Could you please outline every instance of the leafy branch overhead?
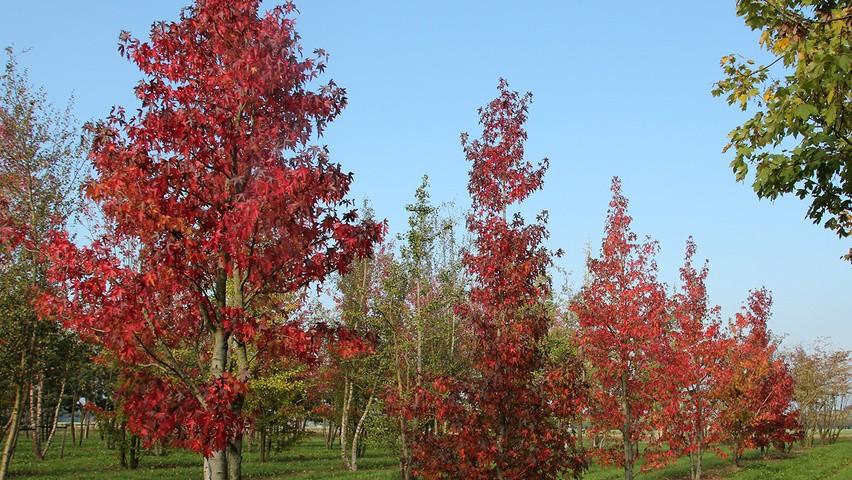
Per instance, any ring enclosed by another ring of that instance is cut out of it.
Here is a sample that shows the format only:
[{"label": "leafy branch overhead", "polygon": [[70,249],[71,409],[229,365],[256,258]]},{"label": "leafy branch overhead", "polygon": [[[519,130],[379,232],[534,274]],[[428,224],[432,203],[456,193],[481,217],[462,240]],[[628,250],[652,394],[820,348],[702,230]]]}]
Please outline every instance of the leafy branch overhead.
[{"label": "leafy branch overhead", "polygon": [[[737,105],[752,116],[729,133],[730,141],[723,150],[734,150],[731,166],[738,181],[743,181],[753,169],[753,188],[760,198],[774,199],[781,195],[792,194],[810,201],[807,215],[814,223],[822,224],[844,239],[852,233],[852,120],[850,116],[850,68],[852,64],[852,6],[848,0],[739,0],[736,10],[750,28],[762,31],[759,44],[775,58],[765,65],[731,54],[720,59],[725,78],[714,84],[713,96],[724,96],[729,104]],[[852,262],[852,248],[845,257]]]}]

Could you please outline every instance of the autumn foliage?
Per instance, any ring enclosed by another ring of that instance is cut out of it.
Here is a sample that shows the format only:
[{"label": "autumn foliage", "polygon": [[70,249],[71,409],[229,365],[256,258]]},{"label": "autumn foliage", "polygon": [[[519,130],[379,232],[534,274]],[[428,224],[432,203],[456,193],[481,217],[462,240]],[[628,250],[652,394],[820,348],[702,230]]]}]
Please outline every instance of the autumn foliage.
[{"label": "autumn foliage", "polygon": [[259,15],[259,0],[199,0],[175,22],[154,24],[149,42],[142,42],[122,32],[119,49],[146,77],[134,88],[142,108],[132,117],[117,107],[106,121],[89,126],[95,137],[90,157],[98,176],[87,186],[87,196],[99,207],[104,219],[104,231],[90,247],[79,248],[64,235],[56,235],[50,253],[53,263],[52,276],[64,289],[43,300],[44,310],[65,321],[66,325],[115,354],[134,386],[118,393],[126,398],[130,428],[149,441],[169,441],[215,458],[214,478],[225,478],[224,448],[238,463],[229,467],[237,477],[241,432],[249,421],[240,409],[255,368],[280,355],[310,355],[318,337],[291,318],[283,320],[274,315],[277,295],[297,292],[335,271],[343,271],[356,255],[367,255],[384,228],[373,222],[358,222],[345,197],[352,177],[330,161],[326,151],[309,143],[346,105],[345,91],[333,83],[317,84],[325,65],[324,53],[304,58],[288,4]]},{"label": "autumn foliage", "polygon": [[507,210],[540,188],[547,164],[533,165],[524,159],[525,123],[530,96],[511,91],[505,81],[500,81],[498,98],[480,110],[481,138],[470,142],[465,134],[461,139],[471,168],[469,187],[473,205],[466,224],[474,238],[474,249],[465,255],[465,265],[474,281],[467,301],[456,308],[473,331],[475,340],[472,371],[463,378],[434,378],[416,397],[413,414],[434,419],[433,427],[417,432],[413,448],[415,473],[428,478],[556,478],[564,472],[580,473],[585,463],[574,447],[574,436],[558,418],[573,411],[580,391],[576,369],[548,369],[541,343],[549,328],[550,320],[544,304],[551,291],[547,271],[551,263],[551,253],[541,245],[547,234],[544,213],[535,224],[526,225],[519,213],[507,219]]},{"label": "autumn foliage", "polygon": [[798,420],[798,413],[792,404],[793,390],[793,379],[786,364],[777,351],[777,344],[771,337],[767,324],[772,303],[771,295],[766,289],[752,290],[745,306],[735,316],[729,326],[733,344],[726,352],[727,377],[718,392],[723,406],[720,419],[724,433],[732,445],[734,460],[738,463],[745,448],[758,447],[764,450],[773,444],[784,448],[802,435]]},{"label": "autumn foliage", "polygon": [[664,378],[663,362],[670,350],[667,340],[668,319],[665,290],[657,279],[654,256],[659,246],[654,242],[640,243],[630,228],[632,219],[627,212],[628,201],[621,192],[621,181],[616,177],[612,183],[612,196],[600,256],[588,260],[589,279],[571,308],[578,317],[580,342],[583,358],[591,364],[592,392],[587,405],[593,432],[607,435],[610,430],[619,430],[622,436],[621,447],[599,448],[595,452],[602,460],[622,465],[629,476],[624,478],[633,478],[633,467],[640,454],[637,444],[641,441],[655,442],[650,434],[655,428],[652,411],[664,390],[669,387]]},{"label": "autumn foliage", "polygon": [[[262,12],[260,0],[196,0],[176,21],[155,23],[146,42],[122,32],[118,49],[144,76],[134,90],[140,105],[133,115],[117,106],[104,121],[87,125],[92,141],[89,157],[95,173],[84,189],[98,225],[92,242],[83,246],[50,217],[37,236],[9,214],[15,204],[5,192],[23,181],[3,169],[0,185],[0,270],[22,248],[47,271],[36,306],[41,320],[57,321],[97,348],[96,364],[116,363],[109,373],[119,379],[107,408],[87,407],[115,424],[118,416],[135,442],[189,448],[204,457],[204,480],[240,480],[244,434],[260,435],[264,461],[273,441],[266,436],[292,427],[302,434],[309,418],[325,420],[327,448],[339,439],[343,466],[354,471],[372,430],[397,443],[402,478],[559,479],[581,476],[591,460],[622,466],[625,479],[688,455],[692,480],[700,480],[703,454],[728,442],[738,463],[745,448],[787,448],[803,434],[792,396],[797,386],[768,327],[772,302],[768,289],[753,290],[744,306],[724,329],[719,308],[709,303],[707,263],[696,263],[696,244],[688,240],[678,288],[670,290],[657,276],[658,243],[635,234],[620,180],[615,176],[600,251],[587,259],[587,280],[570,301],[560,301],[551,284],[550,271],[558,254],[548,249],[547,211],[529,224],[519,212],[524,201],[543,186],[548,160],[536,164],[525,159],[526,123],[532,94],[518,94],[500,79],[497,97],[479,110],[480,137],[460,139],[470,168],[468,188],[472,204],[465,220],[471,243],[466,250],[456,244],[454,222],[439,218],[423,179],[398,253],[390,242],[374,253],[386,225],[353,208],[348,196],[352,178],[316,142],[347,104],[345,90],[322,77],[328,59],[322,50],[304,56],[290,3]],[[333,310],[306,292],[333,276],[338,301]],[[12,152],[6,112],[0,109],[0,148]],[[24,383],[15,396],[21,409]],[[56,418],[65,394],[63,379]]]},{"label": "autumn foliage", "polygon": [[670,299],[670,313],[673,323],[670,335],[671,349],[664,370],[670,386],[661,392],[660,426],[663,440],[667,442],[669,450],[673,455],[686,455],[690,458],[691,477],[696,480],[701,477],[702,456],[708,450],[715,447],[723,438],[724,431],[721,424],[719,390],[726,378],[726,356],[731,343],[724,333],[719,317],[719,307],[710,305],[705,282],[709,272],[706,262],[699,270],[694,264],[696,246],[691,238],[687,241],[684,265],[680,268],[681,288]]}]

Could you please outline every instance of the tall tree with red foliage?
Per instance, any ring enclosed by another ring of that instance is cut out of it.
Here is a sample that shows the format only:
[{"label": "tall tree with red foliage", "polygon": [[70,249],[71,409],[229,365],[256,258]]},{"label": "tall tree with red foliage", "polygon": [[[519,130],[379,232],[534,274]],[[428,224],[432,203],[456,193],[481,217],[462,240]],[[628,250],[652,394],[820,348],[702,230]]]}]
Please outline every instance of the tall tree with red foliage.
[{"label": "tall tree with red foliage", "polygon": [[578,475],[586,464],[574,446],[574,437],[562,419],[575,414],[581,388],[576,364],[552,368],[547,365],[543,342],[551,322],[545,303],[551,293],[547,269],[551,264],[551,253],[541,245],[547,235],[545,214],[539,215],[537,223],[526,225],[519,213],[507,218],[509,209],[540,188],[547,163],[534,165],[524,159],[525,124],[530,97],[510,90],[505,80],[499,82],[499,96],[479,111],[483,137],[470,142],[464,133],[461,140],[471,167],[469,186],[473,206],[466,223],[474,238],[474,249],[465,254],[464,262],[474,281],[468,302],[459,306],[457,311],[475,333],[473,363],[469,376],[431,379],[417,392],[412,414],[433,419],[430,429],[415,432],[413,451],[415,474],[428,478],[511,479],[556,479],[565,473]]},{"label": "tall tree with red foliage", "polygon": [[130,381],[121,392],[128,417],[128,428],[148,441],[167,441],[204,454],[206,478],[235,480],[241,477],[242,430],[250,419],[242,408],[249,381],[264,362],[282,355],[310,354],[317,337],[293,319],[280,320],[275,303],[285,293],[299,292],[335,271],[343,271],[354,257],[367,255],[383,231],[383,225],[359,220],[346,197],[352,177],[330,161],[325,150],[309,144],[346,105],[345,91],[331,82],[312,89],[326,65],[323,51],[303,57],[289,3],[259,14],[260,0],[199,0],[182,12],[178,21],[153,25],[148,43],[121,33],[119,50],[146,75],[134,89],[142,108],[132,117],[117,107],[107,120],[90,127],[95,137],[90,156],[98,176],[87,188],[87,196],[100,207],[105,223],[103,234],[89,247],[79,248],[61,234],[54,239],[50,253],[54,263],[51,276],[65,287],[43,301],[43,308],[85,337],[115,354]]},{"label": "tall tree with red foliage", "polygon": [[787,444],[798,438],[801,433],[798,423],[798,415],[793,405],[793,379],[786,364],[777,352],[777,344],[772,338],[767,326],[767,322],[771,314],[772,299],[769,291],[763,288],[751,292],[748,300],[742,311],[737,313],[730,323],[729,328],[733,343],[727,351],[726,360],[727,374],[719,393],[722,402],[721,419],[726,439],[732,444],[734,461],[738,465],[745,448],[758,447],[765,450],[772,443]]},{"label": "tall tree with red foliage", "polygon": [[[662,362],[669,352],[666,295],[663,287],[657,280],[654,256],[658,248],[656,242],[639,243],[630,228],[631,218],[627,212],[628,200],[621,194],[621,181],[617,177],[612,180],[612,197],[605,228],[605,233],[599,258],[588,258],[589,279],[571,308],[578,317],[580,346],[584,358],[591,363],[592,391],[588,407],[593,432],[607,434],[611,430],[619,430],[622,435],[621,450],[604,446],[595,451],[602,460],[623,465],[625,480],[634,479],[634,466],[640,454],[638,447],[640,441],[652,441],[651,434],[655,427],[652,412],[662,392],[670,386],[663,380]],[[653,466],[655,462],[648,462],[646,466]]]},{"label": "tall tree with red foliage", "polygon": [[669,386],[661,392],[662,414],[660,425],[663,437],[673,454],[689,456],[691,480],[700,480],[702,473],[702,459],[705,452],[720,440],[721,434],[718,388],[724,377],[724,361],[729,342],[723,334],[719,317],[719,306],[710,306],[705,283],[709,270],[706,262],[699,271],[693,263],[696,247],[691,237],[687,242],[684,266],[680,268],[681,290],[672,296],[670,311],[675,323],[671,335],[671,351],[665,366]]}]

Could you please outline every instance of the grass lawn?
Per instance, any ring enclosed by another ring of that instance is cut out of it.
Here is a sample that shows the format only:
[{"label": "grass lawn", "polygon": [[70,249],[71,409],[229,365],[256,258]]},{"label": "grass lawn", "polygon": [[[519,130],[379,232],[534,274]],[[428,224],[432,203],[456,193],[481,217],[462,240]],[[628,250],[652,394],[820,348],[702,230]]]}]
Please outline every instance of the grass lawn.
[{"label": "grass lawn", "polygon": [[[109,480],[126,479],[201,479],[201,458],[192,452],[171,449],[166,456],[144,456],[137,470],[121,470],[118,466],[117,452],[106,449],[103,444],[96,436],[85,440],[82,447],[66,446],[64,459],[59,459],[59,443],[53,445],[45,461],[34,459],[28,438],[21,436],[11,470],[11,478],[32,480],[51,479]],[[342,469],[339,446],[328,451],[321,436],[309,436],[290,449],[277,454],[273,452],[270,461],[260,463],[259,452],[246,452],[243,462],[244,478],[249,480],[260,479],[296,479],[300,480],[319,479],[395,479],[398,462],[388,451],[368,450],[364,458],[359,459],[359,472],[349,472]]]},{"label": "grass lawn", "polygon": [[[796,449],[788,456],[772,451],[768,459],[762,459],[757,451],[747,451],[741,468],[737,469],[730,458],[723,459],[712,453],[705,455],[703,462],[703,479],[710,480],[726,479],[737,480],[852,480],[852,439],[842,439],[833,445],[818,445],[810,449]],[[689,463],[687,458],[682,458],[663,469],[641,473],[637,476],[638,480],[677,480],[689,478]],[[593,466],[585,476],[585,480],[619,480],[623,478],[623,471],[607,467]]]},{"label": "grass lawn", "polygon": [[[13,479],[68,479],[102,480],[125,479],[200,479],[200,459],[190,452],[175,450],[164,456],[145,456],[138,470],[119,470],[115,451],[106,450],[97,438],[89,438],[82,447],[66,446],[64,459],[59,459],[59,443],[55,444],[44,461],[34,460],[28,439],[22,436],[11,470]],[[397,478],[397,461],[388,451],[368,450],[366,457],[360,460],[358,472],[347,472],[342,469],[338,449],[327,450],[319,436],[310,436],[289,450],[272,456],[270,461],[261,464],[257,452],[248,452],[243,464],[245,479],[393,479]],[[741,469],[734,468],[731,461],[709,454],[705,457],[704,467],[706,480],[730,479],[737,480],[852,480],[852,438],[843,438],[836,444],[795,451],[789,458],[774,454],[772,458],[764,460],[755,452],[748,452]],[[681,459],[665,469],[640,474],[638,480],[688,479],[688,460]],[[622,472],[617,469],[594,466],[585,476],[585,480],[614,480],[623,478]]]}]

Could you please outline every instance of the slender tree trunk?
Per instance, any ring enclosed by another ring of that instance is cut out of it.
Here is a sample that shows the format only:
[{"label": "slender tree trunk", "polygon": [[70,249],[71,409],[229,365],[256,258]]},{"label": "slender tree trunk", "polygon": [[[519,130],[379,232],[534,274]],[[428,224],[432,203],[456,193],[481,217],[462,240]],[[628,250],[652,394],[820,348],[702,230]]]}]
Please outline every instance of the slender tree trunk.
[{"label": "slender tree trunk", "polygon": [[411,459],[407,442],[407,435],[405,421],[402,417],[399,418],[400,428],[400,445],[401,449],[400,454],[400,466],[403,480],[411,480]]},{"label": "slender tree trunk", "polygon": [[66,383],[66,381],[63,377],[56,405],[54,409],[50,429],[42,445],[41,455],[40,458],[44,459],[49,449],[57,428],[62,399],[64,394]]},{"label": "slender tree trunk", "polygon": [[[228,336],[224,329],[221,325],[217,325],[213,333],[213,347],[210,370],[211,369],[211,378],[218,378],[222,376],[226,368],[228,357]],[[205,461],[209,475],[209,480],[229,480],[229,474],[227,452],[226,450],[217,450]]]},{"label": "slender tree trunk", "polygon": [[140,452],[141,446],[141,441],[139,437],[135,435],[131,435],[129,453],[130,453],[129,458],[130,469],[136,469],[138,468],[141,456]]},{"label": "slender tree trunk", "polygon": [[60,454],[59,458],[62,459],[64,458],[64,453],[67,436],[68,428],[66,425],[63,429],[62,441],[60,445]]},{"label": "slender tree trunk", "polygon": [[331,419],[327,419],[326,424],[325,440],[325,444],[327,449],[331,449],[334,436],[336,432],[335,425]]},{"label": "slender tree trunk", "polygon": [[70,412],[70,424],[72,445],[76,445],[75,419],[76,409],[79,398],[79,389],[76,387],[74,393],[72,397],[72,402]]},{"label": "slender tree trunk", "polygon": [[698,444],[697,451],[690,454],[691,469],[691,480],[700,480],[702,473],[702,466],[703,448],[700,443]]},{"label": "slender tree trunk", "polygon": [[119,429],[121,433],[121,439],[118,443],[118,453],[120,466],[123,470],[128,468],[127,453],[126,430],[123,424]]},{"label": "slender tree trunk", "polygon": [[[412,460],[410,448],[408,444],[408,426],[404,417],[400,415],[398,418],[400,429],[400,466],[403,480],[411,480],[411,466]],[[407,398],[406,390],[410,383],[408,374],[409,370],[406,367],[406,362],[402,357],[395,333],[393,337],[395,358],[395,371],[398,396],[401,400]],[[402,377],[405,373],[405,378]]]},{"label": "slender tree trunk", "polygon": [[[241,472],[243,445],[243,436],[242,432],[238,432],[235,438],[228,444],[228,461],[229,475],[228,480],[242,480]],[[237,377],[240,381],[248,382],[250,375],[248,355],[246,345],[239,338],[233,337],[234,345],[233,350],[236,356],[237,372]],[[244,281],[244,276],[240,268],[235,266],[232,273],[232,306],[242,309],[246,308],[245,307],[242,288]],[[232,408],[238,419],[241,415],[245,399],[241,396],[235,400]]]},{"label": "slender tree trunk", "polygon": [[349,420],[349,411],[352,399],[354,389],[352,384],[348,379],[344,379],[344,393],[342,410],[341,414],[340,431],[340,437],[341,457],[344,465],[347,469],[351,469],[347,455],[347,428]]},{"label": "slender tree trunk", "polygon": [[417,319],[417,333],[416,356],[416,371],[418,380],[417,381],[419,386],[422,369],[422,363],[423,327],[422,323],[421,300],[421,287],[419,277],[416,283],[416,297],[415,301],[416,307],[415,315]]},{"label": "slender tree trunk", "polygon": [[20,421],[23,408],[23,403],[24,389],[19,382],[15,387],[15,395],[11,412],[9,425],[6,431],[3,445],[2,454],[0,454],[0,480],[4,480],[7,476],[9,468],[15,449],[20,425]]},{"label": "slender tree trunk", "polygon": [[456,339],[456,316],[454,312],[451,312],[451,333],[450,346],[449,359],[451,363],[454,358],[455,347]]},{"label": "slender tree trunk", "polygon": [[740,462],[743,449],[742,447],[742,443],[738,438],[735,442],[733,456],[734,462],[736,467],[742,467]]},{"label": "slender tree trunk", "polygon": [[80,421],[80,429],[78,437],[78,446],[82,446],[83,441],[86,430],[86,425],[88,425],[89,417],[89,411],[84,409]]},{"label": "slender tree trunk", "polygon": [[44,437],[43,402],[44,384],[44,373],[43,371],[36,374],[35,383],[30,383],[30,402],[29,400],[30,410],[29,417],[33,435],[32,447],[34,456],[39,460],[43,460],[44,456],[42,444]]},{"label": "slender tree trunk", "polygon": [[88,412],[87,411],[85,422],[85,427],[84,431],[82,431],[80,436],[81,440],[81,444],[82,444],[82,440],[84,437],[87,439],[89,438],[90,428],[92,421],[92,415]]},{"label": "slender tree trunk", "polygon": [[371,394],[361,416],[358,421],[353,435],[351,449],[351,460],[348,468],[352,471],[357,471],[357,452],[358,442],[363,430],[363,424],[367,416],[374,399],[374,395]]},{"label": "slender tree trunk", "polygon": [[624,480],[634,480],[634,467],[635,455],[634,446],[632,440],[632,422],[627,383],[626,374],[623,374],[621,379],[623,396],[622,401],[622,411],[624,418],[624,424],[622,428],[622,437],[624,453]]},{"label": "slender tree trunk", "polygon": [[79,421],[79,429],[76,442],[77,440],[76,446],[82,446],[83,436],[84,423],[85,419],[89,412],[81,406],[80,413],[81,411],[81,417]]},{"label": "slender tree trunk", "polygon": [[[578,444],[581,451],[585,451],[584,444],[584,416],[582,410],[581,410],[578,416]],[[581,377],[582,382],[585,383],[587,379],[586,378],[586,372],[585,363],[583,359],[583,351],[581,345],[579,352],[580,363],[581,367],[580,371]]]},{"label": "slender tree trunk", "polygon": [[259,440],[260,446],[260,458],[261,462],[266,462],[268,459],[266,444],[267,444],[267,427],[263,426],[260,430],[259,434],[260,434]]},{"label": "slender tree trunk", "polygon": [[691,466],[691,476],[692,480],[700,480],[702,467],[703,455],[703,447],[705,428],[703,423],[704,415],[704,411],[700,403],[696,400],[694,404],[696,413],[694,420],[694,438],[696,442],[696,450],[690,454]]},{"label": "slender tree trunk", "polygon": [[702,464],[703,448],[699,446],[698,459],[698,460],[696,464],[694,480],[700,480],[702,475]]},{"label": "slender tree trunk", "polygon": [[228,480],[241,480],[241,473],[242,453],[243,447],[242,436],[238,435],[233,441],[229,442],[227,452],[228,460],[227,458],[228,466]]}]

